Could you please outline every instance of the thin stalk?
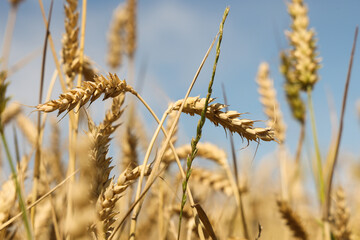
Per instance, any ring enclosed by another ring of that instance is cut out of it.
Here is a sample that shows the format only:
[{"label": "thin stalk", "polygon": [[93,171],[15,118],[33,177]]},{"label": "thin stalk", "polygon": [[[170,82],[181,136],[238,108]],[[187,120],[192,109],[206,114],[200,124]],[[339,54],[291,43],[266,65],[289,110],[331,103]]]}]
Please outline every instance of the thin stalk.
[{"label": "thin stalk", "polygon": [[20,185],[18,181],[16,170],[10,153],[6,139],[3,131],[1,129],[1,136],[2,142],[3,142],[7,157],[12,173],[16,189],[17,194],[19,199],[19,204],[21,211],[22,216],[26,231],[27,238],[28,240],[32,240],[33,239],[31,229],[28,218],[24,200],[21,191]]},{"label": "thin stalk", "polygon": [[9,13],[4,36],[4,42],[2,52],[2,57],[1,55],[2,61],[2,68],[0,68],[0,70],[7,70],[8,66],[9,55],[10,55],[11,44],[13,33],[14,28],[16,20],[17,6],[19,5],[12,5]]},{"label": "thin stalk", "polygon": [[302,148],[305,136],[305,123],[302,123],[301,125],[300,134],[297,147],[295,159],[295,163],[298,168],[300,164],[300,160]]},{"label": "thin stalk", "polygon": [[[38,204],[43,200],[45,199],[51,194],[59,188],[70,179],[70,178],[76,174],[79,170],[77,170],[71,174],[61,182],[57,185],[51,190],[42,196],[35,202],[26,207],[26,211],[30,210],[32,208]],[[22,216],[23,213],[21,212],[19,213],[0,226],[0,231],[2,230],[11,224],[21,216]]]},{"label": "thin stalk", "polygon": [[[179,119],[186,100],[188,97],[205,62],[213,46],[218,35],[218,33],[213,40],[202,61],[194,77],[186,94],[183,102],[177,114],[174,122],[167,136],[163,146],[160,153],[155,161],[155,166],[149,177],[145,187],[145,189],[141,195],[135,196],[135,200],[132,206],[124,217],[120,222],[115,228],[112,234],[110,235],[109,240],[111,240],[119,229],[121,225],[124,221],[126,217],[130,214],[130,211],[135,210],[132,218],[133,230],[130,234],[135,237],[135,233],[136,221],[138,214],[138,207],[136,210],[135,208],[144,194],[151,186],[154,181],[155,174],[158,170],[160,165],[161,158],[162,158],[169,143],[172,148],[173,147],[170,141],[171,136]],[[145,172],[144,169],[141,172],[138,187],[142,185],[141,178],[142,175],[143,177]],[[177,160],[178,165],[181,172],[182,169],[180,161]],[[176,158],[176,150],[172,149]],[[190,198],[191,195],[189,194],[189,198],[193,203],[193,198]],[[139,98],[141,102],[145,104],[143,100]],[[156,114],[154,117],[155,118]]]},{"label": "thin stalk", "polygon": [[287,178],[288,180],[287,173],[287,167],[285,145],[283,142],[279,144],[279,154],[280,166],[281,184],[281,194],[282,200],[288,201],[289,197],[288,189],[288,185]]},{"label": "thin stalk", "polygon": [[[48,38],[50,45],[51,50],[56,68],[58,72],[59,77],[62,90],[64,93],[67,89],[65,83],[65,81],[63,77],[59,61],[57,57],[57,56],[54,44],[52,38],[51,33],[49,33]],[[38,0],[42,15],[45,26],[47,26],[48,25],[44,8],[42,1],[43,0]],[[73,115],[69,113],[70,119],[72,116]]]},{"label": "thin stalk", "polygon": [[328,174],[327,183],[325,203],[325,208],[323,214],[324,219],[327,223],[329,218],[330,213],[331,201],[331,193],[333,177],[336,164],[338,160],[339,149],[343,130],[345,112],[348,93],[349,85],[350,83],[353,60],[355,52],[358,33],[358,27],[357,25],[355,32],[353,44],[350,59],[347,75],[344,91],[342,105],[340,120],[337,137],[336,140],[335,149],[332,160],[329,162],[330,168],[329,167],[330,170]]},{"label": "thin stalk", "polygon": [[212,87],[215,77],[216,70],[218,61],[220,54],[220,48],[222,40],[223,32],[223,27],[229,11],[229,8],[227,7],[224,12],[222,20],[219,31],[219,37],[216,48],[216,53],[211,79],[209,83],[208,90],[203,110],[202,109],[201,117],[198,123],[195,139],[192,139],[191,143],[192,151],[190,155],[188,156],[187,160],[186,177],[182,185],[183,190],[182,194],[181,207],[179,216],[178,235],[178,240],[180,239],[181,227],[182,217],[187,198],[186,199],[186,194],[188,182],[190,178],[192,169],[192,164],[194,160],[197,153],[197,145],[201,138],[202,134],[202,129],[205,123],[206,119],[205,115],[207,111],[208,105],[212,92]]},{"label": "thin stalk", "polygon": [[[242,227],[243,233],[244,231],[244,236],[246,239],[250,239],[247,223],[245,215],[245,211],[243,202],[243,198],[242,193],[240,190],[240,185],[239,176],[237,164],[237,158],[234,144],[233,135],[229,134],[232,157],[233,162],[235,179],[235,183],[233,183],[233,178],[231,174],[231,170],[229,169],[228,164],[226,171],[229,172],[229,178],[231,178],[232,186],[233,184],[233,190],[236,197],[237,195],[236,199],[238,203],[239,211],[241,219]],[[223,93],[224,103],[226,105],[225,110],[228,111],[228,105],[224,84],[222,84],[222,89]],[[234,214],[235,218],[236,214]]]},{"label": "thin stalk", "polygon": [[[68,171],[69,173],[74,171],[76,166],[76,155],[77,141],[78,131],[79,115],[79,111],[80,107],[78,105],[74,112],[73,119],[70,119],[69,125],[70,125],[69,133],[71,133],[69,136],[71,145],[69,147],[69,166]],[[81,23],[80,43],[79,50],[79,61],[80,65],[77,82],[77,87],[81,87],[82,78],[84,54],[85,32],[86,24],[87,0],[82,0],[82,9],[81,14],[82,12]],[[69,222],[71,215],[73,206],[72,205],[72,200],[73,184],[74,178],[71,178],[69,182],[68,196],[67,209],[67,215],[66,222]]]},{"label": "thin stalk", "polygon": [[317,170],[317,172],[318,176],[317,176],[319,187],[318,192],[320,200],[321,205],[325,204],[324,203],[325,197],[325,193],[324,182],[322,164],[320,152],[317,135],[316,125],[312,99],[312,89],[310,85],[307,89],[308,101],[308,106],[310,114],[311,123],[313,136],[314,145],[316,154]]},{"label": "thin stalk", "polygon": [[[42,113],[38,112],[37,123],[37,140],[35,156],[34,170],[33,177],[33,193],[32,191],[33,197],[32,202],[35,202],[37,198],[37,188],[40,177],[41,154],[41,145],[40,141],[41,127],[41,114]],[[42,58],[41,76],[40,79],[39,104],[41,104],[42,100],[45,70],[46,56],[48,41],[49,29],[51,20],[53,4],[53,0],[51,2],[46,29],[44,44]],[[32,208],[31,211],[31,220],[32,226],[35,226],[35,212],[36,208]]]}]

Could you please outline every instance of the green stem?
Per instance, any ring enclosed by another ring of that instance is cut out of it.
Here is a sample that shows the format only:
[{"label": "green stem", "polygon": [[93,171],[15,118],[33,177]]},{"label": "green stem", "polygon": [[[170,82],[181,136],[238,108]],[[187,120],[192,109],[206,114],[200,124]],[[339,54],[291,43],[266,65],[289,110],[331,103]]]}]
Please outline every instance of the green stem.
[{"label": "green stem", "polygon": [[229,11],[229,7],[227,7],[224,12],[222,21],[219,28],[219,37],[218,42],[216,48],[216,53],[211,79],[209,83],[207,96],[205,102],[204,107],[202,111],[200,119],[197,126],[197,130],[195,139],[192,139],[191,143],[192,151],[190,155],[188,156],[187,161],[186,176],[183,182],[182,187],[183,193],[182,191],[182,196],[181,207],[179,216],[178,235],[178,239],[180,239],[181,225],[182,220],[183,210],[185,206],[187,197],[186,196],[187,187],[189,179],[191,175],[192,167],[192,163],[197,153],[197,145],[201,138],[202,133],[202,129],[205,123],[207,110],[209,101],[212,93],[212,87],[214,80],[218,61],[220,53],[220,46],[222,41],[223,31],[223,27]]},{"label": "green stem", "polygon": [[10,153],[6,139],[3,131],[1,131],[1,136],[4,146],[9,163],[12,173],[13,178],[15,183],[16,190],[19,200],[19,204],[22,214],[22,216],[25,227],[27,234],[27,239],[29,240],[33,239],[29,222],[25,205],[22,195],[19,182],[18,181],[16,170]]},{"label": "green stem", "polygon": [[318,175],[318,179],[319,189],[318,188],[319,193],[320,203],[323,204],[325,199],[325,194],[324,181],[322,163],[321,159],[320,150],[318,142],[317,134],[315,117],[312,100],[312,88],[309,86],[307,89],[308,101],[308,105],[310,114],[312,130],[314,143],[315,150],[316,154],[316,158]]}]

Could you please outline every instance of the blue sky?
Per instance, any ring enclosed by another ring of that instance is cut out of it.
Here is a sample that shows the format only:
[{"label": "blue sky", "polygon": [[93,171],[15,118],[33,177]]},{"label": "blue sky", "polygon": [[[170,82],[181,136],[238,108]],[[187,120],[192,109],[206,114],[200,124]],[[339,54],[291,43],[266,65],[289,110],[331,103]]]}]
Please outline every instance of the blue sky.
[{"label": "blue sky", "polygon": [[[287,126],[287,139],[289,148],[293,152],[296,146],[300,127],[292,118],[284,97],[282,86],[284,81],[278,70],[279,62],[279,51],[289,46],[283,32],[290,26],[290,20],[286,8],[286,0],[226,1],[204,1],[154,0],[138,2],[138,48],[136,54],[136,66],[137,72],[142,64],[146,64],[145,84],[143,90],[143,95],[159,116],[164,111],[169,100],[175,101],[183,97],[210,43],[217,31],[225,7],[230,5],[230,12],[225,26],[220,58],[215,80],[213,96],[222,103],[221,83],[225,85],[231,110],[250,113],[244,117],[259,120],[265,120],[254,79],[260,62],[265,61],[269,62],[272,76]],[[330,140],[332,127],[330,119],[329,102],[333,104],[339,115],[355,27],[359,24],[360,1],[356,0],[338,1],[306,1],[309,7],[310,24],[317,32],[319,51],[322,62],[322,67],[319,72],[321,79],[316,85],[314,91],[314,101],[320,146],[325,156]],[[20,5],[17,17],[11,49],[10,66],[28,54],[42,47],[45,30],[37,0],[28,0]],[[106,64],[107,41],[106,37],[113,12],[120,1],[109,0],[107,1],[88,1],[85,54],[91,57],[104,72],[110,71]],[[359,93],[360,85],[359,50],[355,57],[350,87],[341,149],[352,154],[360,154],[358,136],[360,130],[356,110],[356,102],[360,97]],[[41,62],[41,57],[39,53],[36,58],[22,69],[10,77],[9,94],[16,100],[28,105],[37,105]],[[55,1],[51,26],[51,32],[59,54],[61,46],[60,40],[64,30],[63,22],[64,16],[63,1]],[[202,70],[191,96],[205,96],[214,58],[213,52]],[[229,149],[224,131],[208,122],[204,129],[203,139],[217,144],[224,148]],[[180,142],[187,143],[195,133],[197,119],[183,116],[181,120]],[[3,43],[3,38],[9,7],[7,1],[0,1],[0,47]],[[257,155],[258,159],[275,150],[276,143],[261,143]],[[52,58],[49,50],[47,57],[45,85],[46,90],[54,69]],[[144,109],[140,107],[148,124],[149,135],[156,125]],[[98,103],[101,111],[93,108],[94,114],[99,121],[103,115],[102,103]],[[236,147],[239,151],[247,143],[242,143],[239,137],[235,135]],[[52,98],[57,98],[61,88],[57,85]],[[118,71],[119,76],[126,76],[126,67]],[[252,143],[249,150],[254,152],[256,144]],[[44,7],[48,10],[50,0],[46,2]],[[26,108],[25,112],[31,112],[31,108]],[[29,116],[35,119],[37,115],[33,114]],[[308,141],[313,140],[308,134]]]}]

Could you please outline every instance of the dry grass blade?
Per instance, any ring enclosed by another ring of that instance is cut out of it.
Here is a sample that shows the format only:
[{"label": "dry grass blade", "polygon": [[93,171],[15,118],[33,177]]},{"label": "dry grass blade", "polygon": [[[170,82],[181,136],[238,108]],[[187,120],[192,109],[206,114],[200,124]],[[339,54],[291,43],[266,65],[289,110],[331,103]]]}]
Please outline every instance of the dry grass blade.
[{"label": "dry grass blade", "polygon": [[345,85],[343,98],[342,105],[341,114],[338,132],[335,147],[335,151],[333,155],[333,158],[331,158],[331,162],[328,163],[330,171],[328,175],[327,182],[326,194],[325,203],[324,207],[325,207],[323,214],[325,219],[328,219],[330,212],[331,201],[330,200],[332,184],[335,167],[337,162],[338,158],[339,151],[341,138],[344,125],[344,121],[345,111],[348,93],[351,76],[352,66],[355,52],[358,33],[358,27],[356,27],[354,37],[352,49],[350,59],[346,82]]},{"label": "dry grass blade", "polygon": [[[241,119],[239,118],[242,114],[235,111],[223,111],[226,105],[218,103],[213,103],[208,106],[205,116],[212,122],[217,126],[220,125],[226,129],[233,133],[238,133],[241,137],[246,139],[249,141],[256,141],[260,140],[267,141],[275,141],[273,130],[270,128],[254,128],[253,125],[255,121],[247,119]],[[195,97],[189,97],[186,101],[178,100],[173,106],[172,110],[179,110],[181,105],[184,103],[184,107],[181,111],[187,114],[193,115],[195,114],[200,115],[205,103],[205,98]],[[214,99],[210,99],[210,103],[214,101]]]},{"label": "dry grass blade", "polygon": [[199,217],[201,221],[204,225],[204,227],[209,235],[210,235],[213,240],[216,240],[217,238],[214,231],[209,219],[206,214],[206,213],[203,209],[200,204],[196,204],[192,207],[195,207],[199,215]]}]

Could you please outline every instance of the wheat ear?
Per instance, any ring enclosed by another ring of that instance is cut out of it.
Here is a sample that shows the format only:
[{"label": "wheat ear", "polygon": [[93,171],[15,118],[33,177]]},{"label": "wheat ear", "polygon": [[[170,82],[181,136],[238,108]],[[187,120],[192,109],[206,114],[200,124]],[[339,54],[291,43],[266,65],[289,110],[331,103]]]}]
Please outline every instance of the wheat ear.
[{"label": "wheat ear", "polygon": [[[221,111],[225,108],[224,104],[217,103],[210,104],[209,105],[205,114],[206,118],[213,122],[216,126],[220,125],[232,133],[238,133],[241,137],[246,139],[249,141],[256,141],[260,140],[267,141],[275,141],[273,129],[269,128],[254,128],[253,125],[255,121],[247,119],[241,119],[239,118],[242,114],[235,111]],[[186,101],[182,112],[192,115],[196,114],[201,116],[201,112],[205,105],[205,98],[193,97],[189,97]],[[183,102],[183,100],[178,100],[173,106],[172,110],[178,110]],[[212,97],[209,101],[209,103],[213,102],[214,100]]]},{"label": "wheat ear", "polygon": [[79,42],[78,38],[79,30],[78,24],[79,12],[77,9],[78,4],[78,0],[66,0],[66,3],[64,7],[65,11],[65,34],[63,34],[62,43],[63,47],[62,48],[62,56],[63,66],[66,77],[66,81],[68,88],[73,88],[73,81],[76,75],[76,71],[74,69],[74,62],[76,58],[79,45]]},{"label": "wheat ear", "polygon": [[[224,150],[221,149],[217,146],[213,144],[209,143],[203,143],[199,142],[197,147],[198,151],[197,150],[197,155],[198,157],[202,157],[213,161],[218,164],[222,167],[223,167],[224,169],[227,164],[227,156]],[[187,144],[176,148],[176,154],[178,155],[179,159],[186,159],[187,157],[191,152],[191,144]],[[167,151],[164,156],[162,160],[164,163],[169,164],[175,160],[173,153],[171,151]]]},{"label": "wheat ear", "polygon": [[[192,172],[191,178],[195,181],[199,182],[198,183],[211,188],[216,191],[219,191],[224,193],[225,195],[230,196],[234,196],[235,193],[232,185],[230,181],[226,175],[226,177],[222,174],[204,169],[194,168]],[[242,186],[239,190],[242,192],[240,193],[245,193],[247,190],[246,186]]]},{"label": "wheat ear", "polygon": [[282,219],[284,219],[286,224],[289,228],[293,234],[294,237],[298,239],[305,240],[309,239],[306,231],[302,224],[299,216],[292,210],[287,201],[282,200],[278,199],[280,200],[277,200],[278,209],[281,215]]},{"label": "wheat ear", "polygon": [[295,70],[292,65],[292,63],[290,57],[287,53],[283,52],[281,52],[281,65],[280,70],[284,76],[285,78],[284,90],[285,90],[287,101],[289,105],[292,112],[293,117],[302,124],[306,123],[305,122],[305,105],[302,99],[301,100],[300,91],[301,87],[297,80],[295,72]]},{"label": "wheat ear", "polygon": [[136,95],[136,91],[132,87],[127,84],[125,80],[120,80],[116,74],[112,74],[110,73],[106,79],[103,75],[94,77],[95,82],[83,82],[81,86],[71,90],[65,93],[61,94],[58,100],[52,100],[43,104],[36,105],[36,108],[40,111],[46,112],[50,112],[58,110],[58,115],[65,111],[70,111],[77,106],[81,107],[90,101],[90,104],[97,99],[103,94],[105,95],[103,100],[111,97],[113,98],[117,96],[123,92],[130,92]]},{"label": "wheat ear", "polygon": [[[103,223],[103,230],[107,238],[113,231],[114,227],[113,229],[112,225],[116,220],[117,211],[116,206],[116,202],[121,198],[121,194],[140,176],[141,169],[144,167],[141,165],[133,169],[127,169],[120,174],[116,183],[111,179],[110,183],[104,190],[99,197],[96,204],[96,210],[99,218]],[[145,176],[149,175],[151,171],[150,164],[145,169]]]},{"label": "wheat ear", "polygon": [[265,113],[269,119],[268,126],[272,127],[274,131],[276,137],[282,144],[285,140],[285,136],[286,126],[284,122],[279,104],[276,97],[276,91],[273,84],[273,80],[269,76],[269,65],[265,62],[260,64],[256,81],[257,81],[259,87],[258,90],[260,97],[260,102],[263,104]]},{"label": "wheat ear", "polygon": [[121,3],[114,11],[110,26],[110,29],[108,35],[108,48],[109,46],[107,57],[107,62],[110,67],[114,69],[120,66],[122,61],[122,56],[124,52],[126,40],[126,33],[125,29],[127,24],[129,14],[126,7]]},{"label": "wheat ear", "polygon": [[297,81],[300,83],[302,90],[306,91],[310,88],[313,88],[315,83],[317,82],[319,78],[317,72],[320,67],[320,60],[321,59],[317,58],[315,32],[313,29],[308,30],[309,20],[307,13],[308,11],[306,6],[303,2],[303,0],[293,0],[288,6],[288,11],[292,19],[292,23],[291,27],[292,31],[286,33],[293,48],[290,52],[291,58],[294,62],[295,73]]},{"label": "wheat ear", "polygon": [[336,239],[343,240],[350,240],[351,238],[351,228],[350,228],[348,223],[349,223],[350,214],[349,209],[346,204],[345,194],[343,189],[340,187],[338,187],[335,198],[336,200],[334,217],[333,228],[333,233],[336,238]]},{"label": "wheat ear", "polygon": [[4,109],[4,111],[1,116],[2,126],[4,126],[4,127],[20,113],[21,113],[22,110],[20,104],[15,102],[14,102],[8,106]]}]

